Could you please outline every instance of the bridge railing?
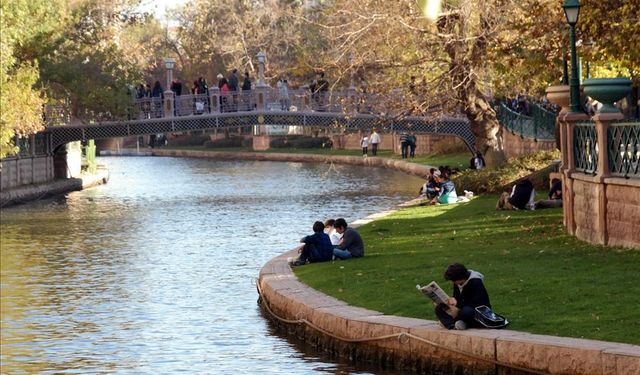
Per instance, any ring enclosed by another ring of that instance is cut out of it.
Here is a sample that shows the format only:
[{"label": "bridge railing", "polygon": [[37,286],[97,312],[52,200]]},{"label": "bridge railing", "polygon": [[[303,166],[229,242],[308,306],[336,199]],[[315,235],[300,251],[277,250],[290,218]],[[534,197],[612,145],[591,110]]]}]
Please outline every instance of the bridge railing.
[{"label": "bridge railing", "polygon": [[530,138],[536,140],[555,140],[555,115],[534,104],[529,106],[532,116],[528,116],[514,111],[506,106],[504,103],[499,103],[497,110],[498,119],[501,125],[514,133],[526,138]]}]

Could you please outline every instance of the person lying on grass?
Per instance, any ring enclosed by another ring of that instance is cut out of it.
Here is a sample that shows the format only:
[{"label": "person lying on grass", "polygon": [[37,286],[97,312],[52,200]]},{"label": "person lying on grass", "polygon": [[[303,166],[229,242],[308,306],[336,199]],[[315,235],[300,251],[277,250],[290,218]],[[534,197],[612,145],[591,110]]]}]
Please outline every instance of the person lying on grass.
[{"label": "person lying on grass", "polygon": [[335,220],[334,227],[337,232],[342,235],[339,245],[333,249],[333,255],[340,259],[344,259],[355,258],[364,256],[364,244],[362,238],[356,230],[352,228],[348,228],[344,218],[339,218]]},{"label": "person lying on grass", "polygon": [[[453,297],[447,301],[448,305],[442,304],[436,306],[435,313],[441,323],[445,328],[450,329],[464,330],[470,327],[482,327],[475,319],[475,308],[484,305],[491,308],[489,297],[486,289],[483,283],[484,276],[477,271],[469,270],[463,265],[459,263],[454,263],[448,267],[444,274],[444,278],[453,283]],[[448,312],[449,306],[456,306],[459,310],[455,319]]]},{"label": "person lying on grass", "polygon": [[303,237],[300,242],[304,243],[304,245],[300,247],[298,251],[301,255],[291,264],[294,266],[300,266],[306,264],[308,260],[309,263],[318,262],[322,262],[331,260],[333,256],[333,246],[329,237],[324,231],[325,226],[322,222],[316,221],[313,225],[314,234]]}]

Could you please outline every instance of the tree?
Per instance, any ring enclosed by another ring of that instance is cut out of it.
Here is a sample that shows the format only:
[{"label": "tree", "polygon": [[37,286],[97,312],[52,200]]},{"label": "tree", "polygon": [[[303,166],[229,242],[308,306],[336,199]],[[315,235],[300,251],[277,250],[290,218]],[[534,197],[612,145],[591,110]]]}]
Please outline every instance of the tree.
[{"label": "tree", "polygon": [[35,87],[39,77],[36,49],[40,43],[45,44],[53,37],[58,34],[58,25],[56,20],[63,16],[65,7],[63,3],[41,0],[15,0],[0,3],[0,62],[0,159],[18,151],[14,141],[15,136],[27,136],[43,128],[42,113],[42,107],[45,99],[40,90]]}]

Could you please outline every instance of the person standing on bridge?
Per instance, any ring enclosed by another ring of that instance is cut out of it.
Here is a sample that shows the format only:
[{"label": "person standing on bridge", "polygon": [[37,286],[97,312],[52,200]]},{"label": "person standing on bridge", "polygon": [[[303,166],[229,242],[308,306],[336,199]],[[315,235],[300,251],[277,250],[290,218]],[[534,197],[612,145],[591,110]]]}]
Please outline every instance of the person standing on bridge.
[{"label": "person standing on bridge", "polygon": [[380,135],[377,133],[375,128],[374,128],[369,139],[369,143],[371,144],[372,148],[372,154],[373,156],[377,156],[378,146],[380,142]]},{"label": "person standing on bridge", "polygon": [[233,69],[232,72],[231,76],[229,78],[229,89],[232,95],[232,111],[237,111],[238,103],[238,97],[237,92],[239,88],[239,78],[237,73],[237,69]]},{"label": "person standing on bridge", "polygon": [[288,83],[286,78],[282,78],[277,82],[277,86],[279,91],[279,98],[280,106],[282,111],[289,111],[290,105],[290,101],[288,87]]}]

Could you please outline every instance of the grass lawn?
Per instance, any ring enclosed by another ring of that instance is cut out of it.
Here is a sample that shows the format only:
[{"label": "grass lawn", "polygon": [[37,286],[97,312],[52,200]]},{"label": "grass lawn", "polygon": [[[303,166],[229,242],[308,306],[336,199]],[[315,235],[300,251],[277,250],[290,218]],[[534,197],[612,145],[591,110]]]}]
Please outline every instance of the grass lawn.
[{"label": "grass lawn", "polygon": [[295,268],[296,275],[308,285],[351,304],[395,315],[431,319],[435,319],[431,302],[416,291],[415,286],[435,280],[450,294],[452,289],[451,284],[444,281],[442,274],[450,263],[459,262],[484,274],[493,307],[511,321],[509,329],[543,334],[640,344],[640,252],[629,250],[588,245],[567,234],[563,226],[561,208],[535,211],[495,211],[496,196],[483,196],[462,204],[446,206],[419,206],[405,209],[359,228],[366,245],[366,256],[361,259],[314,264]]},{"label": "grass lawn", "polygon": [[[186,146],[170,145],[162,148],[169,149],[192,150],[231,152],[252,152],[275,153],[315,154],[324,155],[337,155],[362,156],[362,150],[349,150],[327,149],[313,148],[305,149],[283,148],[273,148],[263,151],[252,151],[251,149],[239,147],[235,148],[205,148],[202,146]],[[443,165],[448,165],[453,168],[457,168],[464,169],[468,168],[469,162],[471,155],[468,153],[454,153],[456,154],[433,155],[419,155],[412,159],[407,159],[407,161],[419,164],[430,165],[436,167]],[[378,151],[378,156],[395,159],[400,159],[401,155],[393,154],[391,150]]]}]

